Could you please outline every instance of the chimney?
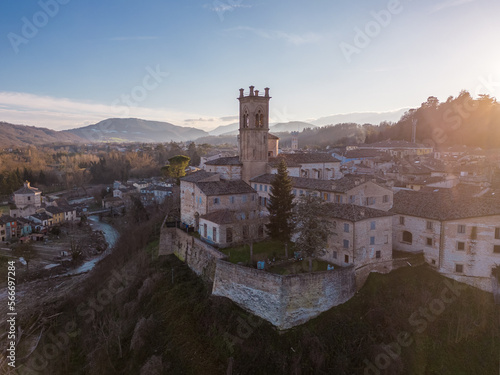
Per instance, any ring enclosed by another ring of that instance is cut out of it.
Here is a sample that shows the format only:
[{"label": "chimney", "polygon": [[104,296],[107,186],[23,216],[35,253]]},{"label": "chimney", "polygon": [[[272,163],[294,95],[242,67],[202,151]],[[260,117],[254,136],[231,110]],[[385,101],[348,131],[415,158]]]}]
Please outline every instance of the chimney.
[{"label": "chimney", "polygon": [[265,88],[265,97],[269,97],[269,91],[270,89],[269,88]]},{"label": "chimney", "polygon": [[254,86],[250,86],[249,89],[250,87],[250,92],[249,96],[254,96]]},{"label": "chimney", "polygon": [[255,90],[255,96],[259,96],[259,90]]},{"label": "chimney", "polygon": [[240,96],[238,97],[243,98],[244,96],[244,89],[242,88],[239,89],[240,93]]},{"label": "chimney", "polygon": [[26,180],[24,183],[24,187],[29,188],[30,188],[30,182]]}]

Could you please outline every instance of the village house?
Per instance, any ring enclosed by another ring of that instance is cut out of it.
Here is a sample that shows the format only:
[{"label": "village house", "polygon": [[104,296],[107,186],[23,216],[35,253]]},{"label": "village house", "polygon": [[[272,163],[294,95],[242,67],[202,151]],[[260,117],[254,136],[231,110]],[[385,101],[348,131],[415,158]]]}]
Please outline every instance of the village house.
[{"label": "village house", "polygon": [[[290,177],[293,188],[292,193],[298,198],[303,195],[309,195],[321,197],[325,202],[340,203],[347,203],[365,206],[386,211],[392,207],[393,197],[392,189],[381,185],[373,181],[374,179],[370,177],[358,176],[346,176],[338,180],[334,180],[328,181],[297,177]],[[266,206],[268,201],[271,187],[271,183],[275,175],[269,174],[254,177],[251,181],[252,188],[257,191],[261,205]]]},{"label": "village house", "polygon": [[277,172],[277,167],[281,159],[284,159],[287,165],[288,171],[290,176],[314,179],[323,180],[329,180],[338,179],[342,177],[340,170],[341,162],[330,154],[326,153],[292,153],[288,154],[282,153],[277,157],[269,159],[267,173],[276,174]]},{"label": "village house", "polygon": [[414,156],[425,155],[433,153],[433,148],[425,145],[414,143],[402,140],[388,140],[369,144],[363,144],[355,146],[358,149],[370,149],[385,152],[393,156],[397,157],[402,158],[406,156]]},{"label": "village house", "polygon": [[367,207],[358,206],[352,204],[324,203],[324,210],[332,232],[328,239],[328,247],[325,253],[321,258],[333,264],[343,267],[353,265],[357,269],[369,265],[386,262],[392,260],[392,213]]},{"label": "village house", "polygon": [[45,212],[51,217],[52,217],[52,223],[55,224],[61,224],[65,222],[65,211],[60,208],[56,206],[49,206],[45,208]]},{"label": "village house", "polygon": [[14,198],[15,208],[10,210],[10,215],[15,218],[28,216],[35,213],[42,205],[42,195],[40,190],[36,188],[31,186],[29,181],[25,181],[23,187],[14,192]]},{"label": "village house", "polygon": [[403,190],[394,195],[394,205],[390,212],[395,214],[393,218],[393,249],[409,252],[423,253],[426,262],[443,275],[474,286],[487,291],[493,292],[495,270],[500,266],[500,200],[487,197],[475,197],[455,194],[453,190],[443,189],[436,192],[416,192]]},{"label": "village house", "polygon": [[4,215],[0,216],[0,233],[5,233],[1,235],[2,241],[2,242],[9,241],[16,239],[18,237],[17,232],[17,224],[16,219],[12,217],[9,215]]},{"label": "village house", "polygon": [[29,216],[28,219],[35,223],[35,230],[42,232],[43,232],[49,229],[53,224],[53,218],[45,212],[41,212]]}]

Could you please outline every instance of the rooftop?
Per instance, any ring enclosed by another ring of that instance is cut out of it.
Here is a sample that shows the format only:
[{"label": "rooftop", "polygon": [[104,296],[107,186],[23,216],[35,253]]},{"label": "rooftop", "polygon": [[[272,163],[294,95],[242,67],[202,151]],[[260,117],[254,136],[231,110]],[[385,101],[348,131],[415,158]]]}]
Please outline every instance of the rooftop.
[{"label": "rooftop", "polygon": [[[291,166],[291,163],[298,164],[298,165],[310,163],[341,162],[329,153],[299,153],[287,154],[283,153],[278,156],[286,159],[287,165]],[[276,159],[272,157],[269,161],[271,162],[271,159]]]},{"label": "rooftop", "polygon": [[392,216],[393,213],[367,207],[360,206],[351,204],[333,203],[324,203],[327,212],[327,216],[332,218],[336,218],[353,222],[374,218]]},{"label": "rooftop", "polygon": [[204,180],[218,175],[218,173],[213,172],[209,172],[202,170],[196,172],[186,175],[187,176],[181,178],[180,180],[182,181],[191,182],[199,182]]},{"label": "rooftop", "polygon": [[23,194],[33,194],[33,195],[41,193],[39,189],[32,187],[31,187],[29,182],[27,181],[25,181],[23,187],[14,192],[14,194],[20,195]]},{"label": "rooftop", "polygon": [[207,165],[243,165],[240,161],[238,156],[235,156],[231,157],[223,157],[212,160],[205,163]]},{"label": "rooftop", "polygon": [[255,193],[255,190],[251,188],[248,184],[241,180],[230,180],[226,181],[220,181],[198,182],[196,185],[206,196],[223,195],[242,194]]},{"label": "rooftop", "polygon": [[[293,188],[298,188],[322,191],[326,191],[344,193],[364,183],[371,181],[371,179],[360,176],[350,176],[335,180],[322,180],[298,177],[290,177]],[[255,183],[263,183],[270,184],[275,175],[273,174],[264,174],[251,179],[250,182]]]},{"label": "rooftop", "polygon": [[410,142],[403,140],[386,140],[384,141],[368,144],[359,145],[358,147],[361,148],[429,148],[431,147],[420,144]]},{"label": "rooftop", "polygon": [[438,191],[430,192],[419,192],[403,190],[394,194],[394,202],[393,207],[390,211],[394,213],[426,218],[443,221],[485,216],[500,215],[500,200],[489,197],[474,197],[457,195],[455,190],[451,189],[438,189]]}]

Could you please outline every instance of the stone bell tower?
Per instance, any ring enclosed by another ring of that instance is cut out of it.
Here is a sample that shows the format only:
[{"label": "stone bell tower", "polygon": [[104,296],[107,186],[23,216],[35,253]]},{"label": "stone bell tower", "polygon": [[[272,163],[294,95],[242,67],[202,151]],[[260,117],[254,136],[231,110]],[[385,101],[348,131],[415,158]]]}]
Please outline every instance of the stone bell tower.
[{"label": "stone bell tower", "polygon": [[265,88],[264,95],[259,95],[259,90],[254,90],[254,86],[250,86],[250,92],[246,96],[244,89],[240,89],[240,95],[238,99],[240,103],[239,152],[239,159],[242,164],[242,179],[249,184],[249,180],[267,172],[268,154],[269,109],[269,88]]}]

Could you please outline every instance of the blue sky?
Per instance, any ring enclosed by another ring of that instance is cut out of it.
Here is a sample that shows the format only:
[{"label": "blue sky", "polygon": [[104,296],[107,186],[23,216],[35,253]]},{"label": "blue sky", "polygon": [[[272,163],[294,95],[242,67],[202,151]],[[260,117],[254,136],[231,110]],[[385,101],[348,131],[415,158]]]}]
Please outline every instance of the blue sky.
[{"label": "blue sky", "polygon": [[308,120],[333,114],[371,111],[382,112],[401,108],[418,106],[432,94],[442,101],[466,88],[475,96],[484,92],[500,98],[500,29],[498,0],[399,0],[382,1],[316,0],[310,1],[238,0],[178,1],[86,0],[54,0],[26,1],[4,0],[0,6],[0,121],[62,129],[91,124],[110,117],[137,117],[208,129],[233,122],[238,110],[238,89],[254,84],[258,89],[271,88],[271,121]]}]

